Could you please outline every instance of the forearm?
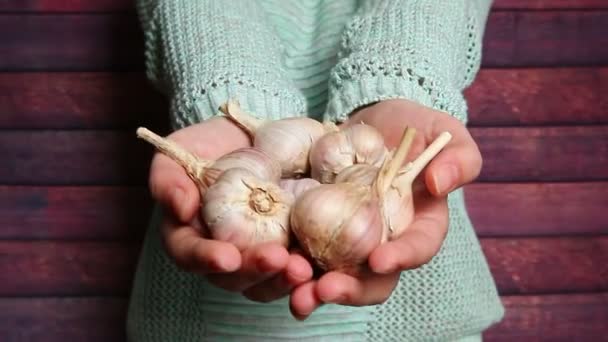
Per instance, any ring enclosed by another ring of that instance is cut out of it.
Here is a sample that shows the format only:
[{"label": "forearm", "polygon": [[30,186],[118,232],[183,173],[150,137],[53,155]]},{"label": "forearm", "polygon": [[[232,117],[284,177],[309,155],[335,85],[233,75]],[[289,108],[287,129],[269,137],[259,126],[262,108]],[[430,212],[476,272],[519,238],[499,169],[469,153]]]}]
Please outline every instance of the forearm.
[{"label": "forearm", "polygon": [[264,13],[255,0],[210,0],[206,1],[192,0],[138,0],[138,11],[145,36],[146,66],[148,77],[171,101],[171,117],[174,128],[180,128],[216,115],[218,106],[230,98],[238,99],[243,108],[260,117],[272,119],[303,114],[304,99],[288,78],[282,66],[281,42],[267,23]]},{"label": "forearm", "polygon": [[345,30],[339,61],[332,72],[330,82],[330,98],[326,115],[327,120],[344,121],[355,108],[384,99],[401,98],[415,101],[438,110],[447,112],[466,122],[466,104],[461,92],[472,81],[480,66],[481,43],[491,0],[387,0],[365,2],[358,13]]}]

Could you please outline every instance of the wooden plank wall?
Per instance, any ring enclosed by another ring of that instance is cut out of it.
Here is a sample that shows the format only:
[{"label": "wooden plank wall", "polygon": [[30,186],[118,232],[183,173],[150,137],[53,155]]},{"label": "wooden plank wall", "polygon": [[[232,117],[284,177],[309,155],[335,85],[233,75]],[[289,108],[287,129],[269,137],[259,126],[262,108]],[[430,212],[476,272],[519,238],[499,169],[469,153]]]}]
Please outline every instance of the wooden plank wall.
[{"label": "wooden plank wall", "polygon": [[[0,341],[123,341],[125,310],[139,244],[152,204],[145,187],[150,149],[134,138],[134,127],[143,124],[164,131],[168,103],[145,82],[142,58],[142,38],[131,1],[127,0],[8,0],[0,1],[0,155],[4,156],[0,170]],[[606,340],[608,333],[608,111],[608,1],[601,0],[496,0],[485,35],[483,69],[466,95],[470,105],[470,126],[486,160],[479,181],[466,187],[468,206],[507,310],[505,320],[485,333],[488,341],[593,341]]]}]

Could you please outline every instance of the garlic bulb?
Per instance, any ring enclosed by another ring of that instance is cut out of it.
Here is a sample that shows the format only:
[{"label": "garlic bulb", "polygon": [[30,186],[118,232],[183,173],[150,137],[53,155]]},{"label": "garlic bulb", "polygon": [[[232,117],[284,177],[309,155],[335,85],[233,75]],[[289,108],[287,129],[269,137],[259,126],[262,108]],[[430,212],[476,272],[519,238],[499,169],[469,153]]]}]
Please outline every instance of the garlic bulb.
[{"label": "garlic bulb", "polygon": [[[399,186],[394,185],[401,177],[397,175],[391,186],[386,191],[380,204],[382,209],[382,215],[387,229],[383,232],[382,242],[394,239],[402,234],[405,229],[413,222],[414,214],[414,205],[411,193],[407,191],[408,184],[402,184]],[[336,178],[336,183],[354,183],[366,186],[372,186],[378,175],[380,168],[375,166],[364,164],[357,164],[343,170]],[[400,172],[405,173],[410,164],[409,164]]]},{"label": "garlic bulb", "polygon": [[334,183],[336,175],[346,168],[354,164],[363,163],[373,165],[380,166],[386,157],[387,153],[383,137],[379,131],[371,126],[362,123],[349,126],[344,129],[329,133],[317,140],[313,145],[310,153],[311,173],[312,177],[318,180],[322,183]]},{"label": "garlic bulb", "polygon": [[153,145],[164,154],[168,156],[185,169],[192,180],[198,185],[201,192],[204,192],[224,171],[234,168],[243,168],[248,170],[254,174],[257,178],[274,182],[278,182],[281,176],[281,172],[280,165],[261,150],[254,148],[243,148],[235,150],[221,157],[215,161],[207,160],[200,158],[169,139],[163,138],[144,128],[137,129],[137,135]]},{"label": "garlic bulb", "polygon": [[300,179],[283,179],[279,181],[279,186],[283,189],[293,194],[296,199],[303,193],[311,189],[320,185],[319,182],[311,178],[302,178]]},{"label": "garlic bulb", "polygon": [[338,178],[347,182],[322,185],[306,192],[297,199],[291,214],[291,228],[303,248],[323,270],[336,270],[356,275],[364,271],[368,256],[378,245],[398,236],[407,228],[413,219],[414,211],[411,185],[414,179],[430,161],[451,140],[451,135],[446,132],[442,134],[415,160],[401,168],[413,140],[415,131],[407,128],[401,142],[391,159],[385,161],[380,168],[372,166],[354,166],[346,170],[347,174]]},{"label": "garlic bulb", "polygon": [[264,121],[256,118],[242,111],[237,102],[230,101],[220,108],[222,112],[240,126],[252,137],[253,145],[266,153],[273,159],[280,163],[283,178],[298,178],[308,173],[310,168],[309,155],[312,144],[326,132],[326,127],[314,119],[303,117],[295,117],[272,121]]},{"label": "garlic bulb", "polygon": [[211,186],[223,171],[234,168],[243,168],[253,173],[257,178],[271,181],[277,183],[281,178],[281,168],[278,162],[273,159],[260,149],[253,147],[248,147],[235,150],[219,158],[208,167],[204,177]]},{"label": "garlic bulb", "polygon": [[213,239],[231,242],[241,251],[258,243],[275,242],[288,247],[290,231],[289,227],[290,211],[294,200],[294,196],[271,182],[261,180],[252,173],[244,169],[236,168],[225,171],[207,191],[202,200],[202,218]]},{"label": "garlic bulb", "polygon": [[352,274],[359,274],[370,253],[380,244],[383,232],[378,200],[369,187],[351,183],[323,184],[304,193],[297,199],[291,214],[291,229],[302,247],[323,270],[334,270]]}]

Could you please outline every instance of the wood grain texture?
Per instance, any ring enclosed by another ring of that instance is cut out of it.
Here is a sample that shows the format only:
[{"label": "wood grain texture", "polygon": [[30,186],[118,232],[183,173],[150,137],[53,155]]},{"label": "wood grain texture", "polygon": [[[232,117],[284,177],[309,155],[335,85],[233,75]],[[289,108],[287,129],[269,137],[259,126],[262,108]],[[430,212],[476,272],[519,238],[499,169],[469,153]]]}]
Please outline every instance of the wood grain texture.
[{"label": "wood grain texture", "polygon": [[524,66],[552,66],[600,65],[608,63],[608,37],[606,33],[605,24],[608,20],[608,11],[544,11],[538,12],[514,11],[512,12],[493,12],[490,16],[484,37],[483,48],[483,59],[482,64],[487,67]]},{"label": "wood grain texture", "polygon": [[84,239],[105,240],[110,239],[135,240],[142,236],[152,211],[152,201],[146,187],[44,187],[0,186],[0,239]]},{"label": "wood grain texture", "polygon": [[[127,301],[122,298],[112,298],[87,297],[83,298],[0,298],[0,339],[4,341],[42,341],[49,342],[70,341],[74,342],[105,341],[125,342],[124,330]],[[502,297],[507,311],[501,323],[496,325],[484,334],[484,341],[496,342],[509,341],[605,341],[607,327],[605,323],[608,319],[608,294],[532,296],[514,296]]]},{"label": "wood grain texture", "polygon": [[[0,186],[0,239],[33,239],[72,240],[76,239],[113,240],[138,240],[147,226],[152,209],[152,201],[145,186],[128,187],[120,186],[85,186],[77,187],[53,186],[49,187],[33,186]],[[608,182],[578,183],[476,183],[465,187],[465,198],[469,214],[479,235],[484,237],[511,236],[509,237],[608,234],[608,215],[604,212],[608,206]]]},{"label": "wood grain texture", "polygon": [[[4,168],[0,168],[0,184],[11,185],[85,185],[146,184],[148,167],[153,150],[148,144],[136,138],[133,131],[92,131],[5,131],[0,137],[0,153],[3,157]],[[588,181],[608,179],[608,126],[586,126],[582,127],[509,128],[472,128],[471,132],[479,145],[484,159],[484,167],[478,180],[487,182],[526,181]]]},{"label": "wood grain texture", "polygon": [[608,236],[588,238],[533,238],[511,239],[482,239],[482,246],[501,294],[538,294],[572,292],[595,292],[608,290]]},{"label": "wood grain texture", "polygon": [[608,123],[608,99],[604,94],[608,93],[608,68],[549,68],[545,69],[481,69],[474,83],[465,92],[469,107],[469,126],[534,125],[575,125]]},{"label": "wood grain texture", "polygon": [[[66,241],[0,241],[0,296],[71,296],[94,295],[124,295],[129,293],[139,246],[128,243]],[[576,238],[554,238],[482,239],[481,243],[501,294],[533,294],[608,291],[608,237]]]},{"label": "wood grain texture", "polygon": [[32,12],[37,13],[44,12],[102,12],[134,10],[134,0],[4,0],[0,2],[0,11],[15,12]]},{"label": "wood grain texture", "polygon": [[[122,128],[143,125],[160,128],[167,125],[168,105],[163,96],[152,88],[142,73],[109,73],[105,72],[57,73],[0,73],[0,128],[42,128],[46,129],[87,128]],[[555,69],[482,69],[473,85],[465,92],[470,107],[469,126],[600,124],[608,124],[608,99],[604,94],[608,93],[608,68],[559,68]]]},{"label": "wood grain texture", "polygon": [[0,298],[0,340],[10,342],[62,342],[66,341],[75,342],[115,342],[126,341],[124,328],[126,319],[127,301],[123,298],[96,298]]},{"label": "wood grain texture", "polygon": [[120,294],[124,295],[128,294],[138,250],[137,246],[123,243],[97,242],[6,241],[0,241],[0,291],[0,296],[94,295]]},{"label": "wood grain texture", "polygon": [[608,126],[591,126],[589,127],[557,127],[535,128],[481,128],[471,129],[472,134],[480,148],[484,161],[482,172],[479,181],[582,181],[604,180],[608,178]]},{"label": "wood grain texture", "polygon": [[121,131],[7,131],[0,135],[0,155],[5,155],[4,167],[0,169],[0,183],[7,184],[82,184],[96,185],[119,184],[146,184],[148,169],[153,149],[144,142],[136,138],[135,129],[131,132]]},{"label": "wood grain texture", "polygon": [[143,38],[135,16],[127,14],[112,14],[110,15],[0,15],[0,57],[0,70],[71,70],[84,70],[91,71],[103,69],[126,70],[143,69]]},{"label": "wood grain texture", "polygon": [[[133,0],[27,0],[5,0],[0,2],[0,11],[21,12],[32,12],[36,13],[45,12],[96,12],[119,11],[130,11],[134,9]],[[608,8],[608,4],[603,0],[496,0],[493,4],[493,8],[498,10],[505,9],[579,9],[602,8]]]},{"label": "wood grain texture", "polygon": [[488,330],[484,335],[484,341],[496,342],[509,341],[567,342],[574,341],[608,341],[608,293],[606,293],[583,295],[529,296],[502,297],[506,308],[506,313],[502,322]]},{"label": "wood grain texture", "polygon": [[608,3],[604,0],[494,0],[493,5],[493,9],[537,9],[541,10],[548,9],[593,9],[608,8]]},{"label": "wood grain texture", "polygon": [[[4,41],[0,48],[0,70],[64,70],[68,71],[87,70],[143,70],[143,43],[138,21],[133,13],[88,15],[84,14],[56,15],[30,15],[24,14],[0,15],[0,41]],[[498,11],[490,14],[484,39],[483,66],[488,67],[599,65],[608,63],[608,37],[605,33],[605,23],[608,19],[608,11]]]},{"label": "wood grain texture", "polygon": [[131,73],[37,73],[0,73],[0,128],[46,128],[62,129],[71,128],[119,128],[140,126],[155,127],[167,126],[169,108],[164,97],[147,82],[144,74],[139,72]]},{"label": "wood grain texture", "polygon": [[477,183],[465,186],[465,199],[469,215],[476,229],[478,235],[487,237],[494,236],[548,236],[563,235],[608,234],[608,216],[605,211],[608,206],[608,182],[584,182],[580,183]]}]

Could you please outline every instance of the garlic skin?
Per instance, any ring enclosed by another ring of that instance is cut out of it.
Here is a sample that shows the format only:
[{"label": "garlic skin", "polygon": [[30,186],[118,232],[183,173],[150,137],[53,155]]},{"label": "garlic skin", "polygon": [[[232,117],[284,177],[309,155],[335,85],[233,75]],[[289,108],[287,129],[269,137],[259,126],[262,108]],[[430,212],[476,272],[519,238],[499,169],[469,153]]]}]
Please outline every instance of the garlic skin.
[{"label": "garlic skin", "polygon": [[412,193],[395,186],[392,186],[383,196],[381,209],[385,224],[386,229],[382,238],[383,242],[394,240],[401,236],[414,221],[415,209],[415,205]]},{"label": "garlic skin", "polygon": [[342,130],[332,132],[325,135],[315,142],[310,153],[311,170],[311,174],[313,178],[318,180],[322,183],[334,183],[336,175],[346,168],[354,164],[368,164],[376,166],[380,166],[386,157],[388,152],[384,142],[384,138],[378,130],[371,126],[362,123],[346,127]]},{"label": "garlic skin", "polygon": [[279,185],[282,189],[287,191],[291,193],[297,199],[300,195],[309,190],[320,185],[318,181],[311,178],[302,178],[300,179],[283,179],[279,181]]},{"label": "garlic skin", "polygon": [[204,190],[216,182],[217,178],[225,171],[234,168],[242,168],[251,172],[256,177],[263,180],[268,180],[277,184],[281,177],[281,167],[277,162],[260,149],[247,147],[235,150],[221,157],[214,162],[205,170],[202,178]]},{"label": "garlic skin", "polygon": [[302,194],[295,202],[291,215],[291,227],[303,250],[312,257],[320,268],[327,271],[333,270],[355,275],[365,272],[365,266],[370,253],[380,244],[383,233],[382,221],[377,200],[368,187],[352,183],[320,185]]},{"label": "garlic skin", "polygon": [[243,111],[237,101],[231,100],[220,107],[220,111],[250,135],[252,139],[253,146],[263,151],[280,164],[283,178],[301,178],[310,171],[309,155],[313,143],[325,134],[327,130],[334,130],[335,126],[324,125],[320,122],[306,117],[294,117],[271,121],[261,120]]},{"label": "garlic skin", "polygon": [[310,171],[309,154],[313,143],[326,133],[324,127],[320,122],[313,119],[307,118],[288,118],[280,120],[268,122],[262,125],[255,133],[253,141],[253,145],[257,148],[265,152],[273,159],[278,161],[281,167],[283,178],[298,178],[302,177]]},{"label": "garlic skin", "polygon": [[354,164],[342,170],[335,178],[335,183],[356,183],[361,185],[365,185],[369,186],[373,183],[377,176],[380,168],[372,165],[364,164]]},{"label": "garlic skin", "polygon": [[236,168],[223,172],[213,185],[209,187],[202,199],[202,206],[201,213],[204,222],[213,239],[229,242],[233,244],[241,251],[260,243],[275,242],[287,247],[290,241],[290,212],[294,199],[293,195],[271,182],[261,180],[248,170]]},{"label": "garlic skin", "polygon": [[[411,192],[408,188],[409,184],[399,185],[399,174],[391,185],[381,197],[381,211],[385,225],[385,231],[382,238],[382,242],[393,240],[401,235],[414,220],[414,204]],[[343,170],[336,178],[336,183],[342,183],[347,182],[359,184],[365,186],[372,186],[377,178],[381,168],[365,164],[356,164]],[[403,173],[408,169],[409,164],[402,168]]]}]

